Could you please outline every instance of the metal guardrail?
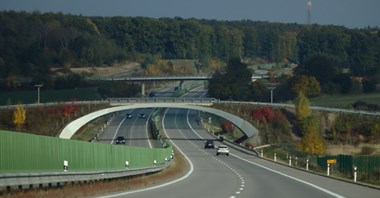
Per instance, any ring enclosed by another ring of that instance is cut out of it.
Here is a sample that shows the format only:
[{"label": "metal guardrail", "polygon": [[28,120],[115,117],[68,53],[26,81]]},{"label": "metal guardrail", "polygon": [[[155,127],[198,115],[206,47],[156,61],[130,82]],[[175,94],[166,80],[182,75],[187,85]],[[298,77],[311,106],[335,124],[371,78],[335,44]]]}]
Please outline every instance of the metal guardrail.
[{"label": "metal guardrail", "polygon": [[[111,98],[103,100],[85,101],[61,102],[53,102],[37,104],[23,104],[23,106],[28,107],[36,107],[51,106],[65,104],[99,104],[122,103],[131,103],[129,104],[138,103],[189,103],[198,104],[202,103],[206,104],[208,103],[231,104],[249,104],[263,106],[268,106],[290,108],[295,108],[294,104],[280,103],[272,103],[256,102],[234,101],[223,101],[213,98],[169,98],[153,97],[151,98]],[[324,111],[347,113],[366,115],[376,116],[380,116],[380,112],[375,112],[365,111],[350,109],[344,109],[323,107],[315,106],[310,106],[310,109]],[[12,109],[16,107],[16,105],[10,105],[6,106],[0,106],[0,109]]]},{"label": "metal guardrail", "polygon": [[214,103],[218,101],[214,98],[165,98],[157,97],[153,97],[151,98],[110,98],[107,100],[111,103],[189,103],[193,104],[204,103],[208,104],[209,103]]},{"label": "metal guardrail", "polygon": [[144,76],[131,77],[125,76],[112,76],[110,77],[89,77],[85,78],[85,80],[104,81],[170,81],[189,80],[209,80],[213,77],[209,76]]},{"label": "metal guardrail", "polygon": [[96,181],[106,179],[125,177],[136,175],[139,175],[157,172],[162,170],[167,167],[170,163],[171,159],[165,163],[153,167],[149,167],[133,169],[129,169],[110,171],[103,171],[81,172],[62,172],[40,173],[14,173],[0,174],[0,190],[11,189],[27,189],[43,187],[62,186],[66,183],[73,182],[83,182]]},{"label": "metal guardrail", "polygon": [[[380,112],[375,112],[363,111],[351,109],[345,109],[333,108],[314,106],[310,106],[310,109],[314,110],[325,111],[335,112],[344,113],[348,113],[365,115],[376,116],[380,116]],[[295,105],[293,104],[279,103],[272,103],[254,102],[234,101],[224,101],[216,100],[216,103],[223,104],[247,104],[263,106],[281,107],[288,108],[295,108]]]},{"label": "metal guardrail", "polygon": [[[37,104],[39,103],[27,104],[20,104],[23,106],[27,108],[40,107],[45,107],[61,105],[73,105],[92,104],[109,104],[109,101],[107,100],[93,100],[91,101],[77,101],[59,102],[51,102],[43,103]],[[13,109],[18,105],[7,105],[5,106],[0,106],[0,109]]]}]

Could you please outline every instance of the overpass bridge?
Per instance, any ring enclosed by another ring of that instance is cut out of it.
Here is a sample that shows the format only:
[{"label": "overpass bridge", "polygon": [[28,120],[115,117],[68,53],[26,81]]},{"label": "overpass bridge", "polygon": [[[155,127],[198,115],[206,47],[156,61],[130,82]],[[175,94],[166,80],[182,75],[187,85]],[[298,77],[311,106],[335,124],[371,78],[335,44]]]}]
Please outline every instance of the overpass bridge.
[{"label": "overpass bridge", "polygon": [[[200,76],[194,75],[191,75],[187,76],[132,76],[134,77],[128,76],[119,76],[99,77],[89,77],[85,78],[85,80],[92,81],[121,81],[140,82],[141,84],[141,91],[142,95],[145,95],[145,86],[144,82],[167,81],[178,81],[182,82],[186,80],[191,81],[206,81],[212,79],[212,76],[208,75],[198,75]],[[252,82],[256,81],[258,79],[265,78],[269,78],[269,76],[265,75],[254,75],[250,78],[252,78]],[[180,85],[182,84],[181,82]]]}]

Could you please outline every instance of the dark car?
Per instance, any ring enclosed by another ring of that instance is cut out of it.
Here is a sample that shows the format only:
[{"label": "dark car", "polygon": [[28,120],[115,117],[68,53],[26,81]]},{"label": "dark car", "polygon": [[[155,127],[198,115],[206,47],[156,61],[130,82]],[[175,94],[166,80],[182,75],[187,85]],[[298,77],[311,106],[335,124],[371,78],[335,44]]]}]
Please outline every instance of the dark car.
[{"label": "dark car", "polygon": [[147,116],[143,113],[140,113],[139,116],[139,118],[145,118]]},{"label": "dark car", "polygon": [[205,147],[205,149],[210,148],[214,149],[215,147],[213,140],[206,140],[205,143],[204,149]]},{"label": "dark car", "polygon": [[131,113],[127,113],[126,116],[127,119],[131,119],[132,118],[132,114]]},{"label": "dark car", "polygon": [[150,92],[149,95],[149,97],[155,97],[156,95],[156,93],[154,92]]},{"label": "dark car", "polygon": [[125,144],[126,140],[125,140],[124,136],[118,136],[116,139],[116,144]]}]

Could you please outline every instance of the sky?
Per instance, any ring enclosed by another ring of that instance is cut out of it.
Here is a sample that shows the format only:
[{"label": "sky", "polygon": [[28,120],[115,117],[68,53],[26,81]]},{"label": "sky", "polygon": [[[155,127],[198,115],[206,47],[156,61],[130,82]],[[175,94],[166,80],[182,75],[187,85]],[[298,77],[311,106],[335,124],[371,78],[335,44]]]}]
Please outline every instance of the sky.
[{"label": "sky", "polygon": [[[140,16],[156,18],[165,17],[173,18],[174,17],[204,19],[229,20],[242,20],[246,19],[254,21],[261,21],[306,24],[307,20],[307,0],[0,0],[0,10],[11,10],[20,11],[61,12],[66,14],[70,14],[87,16]],[[380,0],[312,0],[311,17],[311,23],[326,25],[338,25],[353,28],[380,27]]]}]

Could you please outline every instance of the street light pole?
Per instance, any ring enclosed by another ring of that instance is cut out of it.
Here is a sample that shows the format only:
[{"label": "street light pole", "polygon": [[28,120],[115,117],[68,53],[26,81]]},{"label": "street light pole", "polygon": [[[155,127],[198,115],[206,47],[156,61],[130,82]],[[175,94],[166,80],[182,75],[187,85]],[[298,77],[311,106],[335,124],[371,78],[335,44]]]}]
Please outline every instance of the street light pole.
[{"label": "street light pole", "polygon": [[277,87],[268,87],[269,90],[270,88],[271,94],[271,100],[270,100],[272,104],[273,102],[273,90]]},{"label": "street light pole", "polygon": [[40,84],[38,84],[34,86],[37,87],[37,94],[38,92],[37,97],[37,104],[41,103],[40,102],[40,88],[44,85]]}]

